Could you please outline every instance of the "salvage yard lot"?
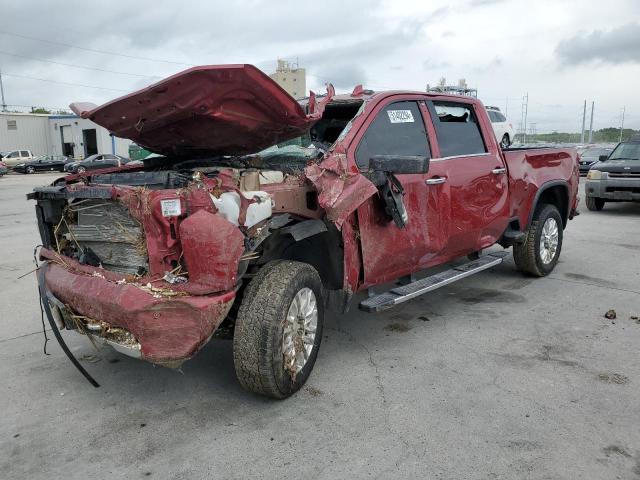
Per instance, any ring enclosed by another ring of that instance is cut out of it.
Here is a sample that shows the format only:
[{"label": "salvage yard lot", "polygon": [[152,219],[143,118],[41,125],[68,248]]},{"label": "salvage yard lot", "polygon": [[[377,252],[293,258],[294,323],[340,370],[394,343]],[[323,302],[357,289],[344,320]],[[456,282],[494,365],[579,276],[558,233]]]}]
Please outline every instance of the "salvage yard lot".
[{"label": "salvage yard lot", "polygon": [[[283,478],[295,474],[297,478],[341,478],[346,470],[352,478],[515,479],[640,478],[640,320],[640,204],[607,204],[602,212],[588,212],[582,203],[580,216],[568,225],[559,264],[549,278],[531,279],[516,272],[511,259],[500,266],[377,315],[359,312],[355,301],[349,314],[328,316],[320,355],[305,389],[284,402],[260,398],[242,390],[235,379],[230,340],[213,340],[179,371],[157,368],[106,349],[96,352],[86,338],[69,332],[64,335],[73,351],[102,386],[95,390],[70,364],[53,338],[47,347],[51,355],[44,357],[35,275],[16,279],[33,268],[32,250],[39,241],[32,203],[23,196],[34,186],[51,182],[55,174],[0,177],[0,320],[0,368],[3,384],[0,430],[0,478]],[[618,314],[614,321],[603,317],[611,308]]]}]

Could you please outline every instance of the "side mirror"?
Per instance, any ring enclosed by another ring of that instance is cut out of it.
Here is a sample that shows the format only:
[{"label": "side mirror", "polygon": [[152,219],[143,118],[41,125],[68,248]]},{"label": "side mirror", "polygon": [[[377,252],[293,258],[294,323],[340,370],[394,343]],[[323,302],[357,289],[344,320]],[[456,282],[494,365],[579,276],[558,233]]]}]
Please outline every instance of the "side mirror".
[{"label": "side mirror", "polygon": [[397,174],[424,174],[428,172],[430,159],[424,156],[410,156],[388,155],[376,155],[370,158],[370,170],[377,172],[385,172]]},{"label": "side mirror", "polygon": [[605,161],[610,157],[607,155],[600,155],[599,157],[599,161],[601,162]]}]

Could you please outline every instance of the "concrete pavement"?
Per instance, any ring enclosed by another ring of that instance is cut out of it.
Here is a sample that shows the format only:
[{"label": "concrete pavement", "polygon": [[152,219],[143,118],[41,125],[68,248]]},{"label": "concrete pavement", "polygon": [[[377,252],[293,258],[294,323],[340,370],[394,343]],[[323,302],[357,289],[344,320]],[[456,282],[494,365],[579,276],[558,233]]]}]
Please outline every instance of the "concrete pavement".
[{"label": "concrete pavement", "polygon": [[[158,368],[105,349],[97,352],[83,336],[63,333],[73,351],[102,386],[94,390],[70,364],[54,340],[49,342],[49,356],[44,356],[35,275],[16,279],[33,268],[32,250],[39,241],[33,206],[24,196],[33,186],[51,182],[54,174],[0,177],[0,373],[2,377],[2,412],[0,416],[0,479],[159,478],[163,479],[236,478],[295,478],[552,479],[640,479],[640,322],[630,318],[640,316],[640,204],[607,204],[602,212],[589,212],[585,209],[566,229],[561,260],[553,274],[543,279],[527,278],[515,271],[511,258],[501,266],[407,303],[382,315],[364,314],[354,306],[349,314],[329,316],[316,367],[305,389],[286,401],[265,400],[243,391],[235,380],[230,341],[214,340],[179,371]],[[609,308],[618,312],[614,321],[602,317]]]}]

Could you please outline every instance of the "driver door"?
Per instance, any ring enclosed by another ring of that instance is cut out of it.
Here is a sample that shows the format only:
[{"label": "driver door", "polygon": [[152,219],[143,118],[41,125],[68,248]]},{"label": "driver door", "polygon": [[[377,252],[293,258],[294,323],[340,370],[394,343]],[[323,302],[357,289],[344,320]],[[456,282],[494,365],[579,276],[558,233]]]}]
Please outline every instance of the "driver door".
[{"label": "driver door", "polygon": [[[385,211],[385,205],[379,195],[374,195],[358,208],[357,213],[363,262],[365,287],[394,279],[418,270],[436,256],[444,245],[434,237],[439,235],[437,231],[430,231],[426,223],[429,218],[436,218],[436,205],[430,197],[432,186],[426,182],[434,175],[431,171],[426,174],[395,174],[404,190],[403,203],[408,215],[408,223],[400,229]],[[360,171],[364,173],[368,171],[370,157],[377,155],[424,156],[431,158],[431,152],[425,119],[429,115],[421,99],[388,100],[372,110],[362,129],[355,137],[347,154],[352,155]]]}]

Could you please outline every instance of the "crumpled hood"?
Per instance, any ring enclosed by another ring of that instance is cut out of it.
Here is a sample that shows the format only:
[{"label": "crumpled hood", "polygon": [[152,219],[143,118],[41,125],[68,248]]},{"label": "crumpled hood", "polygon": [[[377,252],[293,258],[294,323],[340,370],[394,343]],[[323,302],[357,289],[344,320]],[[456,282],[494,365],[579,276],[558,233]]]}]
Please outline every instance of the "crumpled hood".
[{"label": "crumpled hood", "polygon": [[69,106],[75,113],[106,128],[116,136],[130,139],[149,150],[160,154],[196,157],[223,155],[243,155],[257,152],[272,145],[304,134],[321,116],[325,106],[334,95],[333,87],[329,85],[327,95],[317,102],[312,91],[307,114],[300,104],[268,76],[250,64],[200,66],[183,71],[146,88],[119,98],[100,106],[88,103],[74,103]]}]

